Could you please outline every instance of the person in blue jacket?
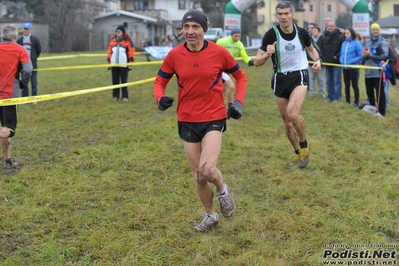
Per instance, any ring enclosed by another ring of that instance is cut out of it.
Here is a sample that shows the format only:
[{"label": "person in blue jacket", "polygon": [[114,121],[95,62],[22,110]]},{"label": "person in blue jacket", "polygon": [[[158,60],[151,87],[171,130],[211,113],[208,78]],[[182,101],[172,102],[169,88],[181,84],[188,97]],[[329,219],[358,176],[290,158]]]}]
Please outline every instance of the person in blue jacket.
[{"label": "person in blue jacket", "polygon": [[363,55],[363,48],[361,43],[356,37],[356,32],[351,28],[346,28],[344,32],[345,39],[341,46],[339,61],[343,65],[343,77],[345,86],[345,90],[346,104],[351,104],[350,95],[350,90],[351,82],[354,92],[354,102],[353,106],[358,108],[359,102],[359,85],[358,87],[359,79],[359,68],[355,67],[348,67],[348,65],[358,65],[361,63]]}]

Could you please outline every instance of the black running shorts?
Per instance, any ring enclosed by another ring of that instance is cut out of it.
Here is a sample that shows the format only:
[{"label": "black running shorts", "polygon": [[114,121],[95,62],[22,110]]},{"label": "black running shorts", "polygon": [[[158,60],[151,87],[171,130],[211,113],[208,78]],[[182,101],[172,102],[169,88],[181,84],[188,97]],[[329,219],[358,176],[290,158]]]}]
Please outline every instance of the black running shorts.
[{"label": "black running shorts", "polygon": [[14,135],[17,125],[17,109],[16,105],[11,105],[9,106],[0,106],[0,121],[2,126],[8,128],[13,132],[10,137]]},{"label": "black running shorts", "polygon": [[178,122],[178,131],[180,138],[186,142],[194,143],[201,142],[204,137],[208,132],[213,131],[217,131],[224,132],[226,129],[226,119],[222,119],[224,120],[220,120],[208,122],[195,123],[185,122]]},{"label": "black running shorts", "polygon": [[308,70],[300,70],[298,71],[294,71],[290,72],[280,73],[274,72],[271,82],[271,87],[273,90],[276,97],[289,99],[292,92],[296,87],[301,86],[308,86]]}]

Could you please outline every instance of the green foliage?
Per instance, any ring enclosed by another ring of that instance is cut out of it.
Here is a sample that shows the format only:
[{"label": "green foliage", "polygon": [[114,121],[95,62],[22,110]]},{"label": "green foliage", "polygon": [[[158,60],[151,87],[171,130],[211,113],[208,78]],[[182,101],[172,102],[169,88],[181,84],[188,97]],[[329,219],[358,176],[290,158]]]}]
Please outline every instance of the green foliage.
[{"label": "green foliage", "polygon": [[[49,40],[51,50],[57,52],[63,52],[71,50],[69,49],[78,41],[73,41],[77,38],[71,37],[75,34],[82,36],[87,36],[87,32],[85,32],[85,19],[81,17],[82,11],[82,0],[70,0],[66,1],[62,0],[26,0],[26,10],[34,14],[35,20],[43,22],[49,22],[50,39]],[[86,17],[91,15],[84,12]]]},{"label": "green foliage", "polygon": [[4,16],[6,17],[16,19],[23,18],[24,16],[24,10],[23,6],[19,5],[11,5],[9,6],[8,6],[6,15]]},{"label": "green foliage", "polygon": [[[324,98],[307,96],[301,113],[306,120],[311,162],[305,170],[287,167],[294,152],[285,135],[285,130],[270,88],[271,66],[270,62],[258,68],[241,65],[249,76],[243,116],[240,120],[228,120],[218,167],[229,185],[237,206],[236,214],[230,219],[221,218],[218,228],[206,234],[195,233],[192,229],[195,224],[201,221],[204,210],[196,194],[193,176],[185,158],[182,142],[177,135],[175,105],[165,112],[158,111],[153,97],[152,82],[129,87],[129,103],[112,102],[111,90],[66,98],[41,101],[36,105],[26,104],[19,106],[19,122],[16,136],[12,140],[12,157],[22,165],[19,170],[0,169],[0,265],[288,265],[322,265],[322,255],[328,244],[394,244],[398,242],[399,152],[397,148],[399,111],[398,90],[391,86],[391,102],[386,117],[376,117],[340,102],[336,104],[324,103]],[[111,73],[104,68],[96,68],[95,64],[105,64],[105,53],[97,56],[39,61],[39,68],[94,65],[80,70],[39,71],[39,95],[52,94],[111,85]],[[129,82],[155,77],[160,64],[151,64],[134,67],[129,74]],[[177,98],[176,80],[172,79],[168,86],[167,95]],[[364,74],[361,70],[360,87],[362,101],[366,98],[363,79]],[[145,56],[137,55],[136,62],[145,62]]]},{"label": "green foliage", "polygon": [[44,10],[45,10],[44,5],[44,0],[26,0],[25,6],[26,10],[30,13],[33,13],[35,20],[41,21],[44,22],[46,21],[45,13]]}]

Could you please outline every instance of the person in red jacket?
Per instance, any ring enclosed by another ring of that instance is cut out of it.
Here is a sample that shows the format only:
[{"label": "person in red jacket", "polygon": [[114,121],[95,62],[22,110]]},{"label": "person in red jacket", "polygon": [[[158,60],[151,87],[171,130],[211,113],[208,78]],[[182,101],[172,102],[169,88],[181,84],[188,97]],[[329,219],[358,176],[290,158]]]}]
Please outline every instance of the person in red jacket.
[{"label": "person in red jacket", "polygon": [[[112,72],[112,81],[113,85],[127,83],[128,77],[128,72],[132,69],[132,65],[123,65],[123,64],[130,63],[134,62],[135,48],[130,36],[126,32],[124,26],[120,25],[116,28],[115,33],[111,40],[109,44],[108,51],[107,64],[121,64],[121,65],[109,68]],[[112,95],[114,101],[119,101],[120,97],[120,91],[122,91],[122,101],[127,102],[128,100],[128,90],[126,86],[121,88],[113,89]]]},{"label": "person in red jacket", "polygon": [[[16,43],[18,35],[18,29],[13,25],[9,25],[2,28],[2,35],[3,42],[0,42],[0,101],[6,99],[19,97],[20,88],[24,88],[29,82],[32,73],[33,67],[26,49],[20,45]],[[17,124],[17,105],[0,105],[0,121],[1,125],[0,130],[0,137],[2,144],[3,153],[5,158],[5,164],[4,168],[17,168],[19,164],[11,159],[11,138],[15,135]],[[21,64],[23,71],[21,74],[21,80],[16,79],[19,75],[17,74],[19,64]]]},{"label": "person in red jacket", "polygon": [[[184,15],[182,21],[183,31],[186,41],[183,45],[177,46],[168,53],[158,72],[154,85],[154,94],[159,110],[163,111],[172,106],[174,99],[165,95],[166,87],[171,78],[176,75],[179,87],[178,94],[177,115],[179,136],[184,142],[184,150],[190,166],[191,166],[196,184],[196,190],[206,212],[205,216],[201,223],[195,226],[194,231],[205,232],[217,226],[219,218],[213,206],[213,191],[209,183],[216,185],[216,193],[219,200],[222,215],[227,218],[233,215],[235,209],[235,205],[227,186],[223,181],[222,174],[217,167],[217,163],[221,150],[222,134],[226,129],[226,118],[240,119],[242,112],[247,80],[246,75],[228,51],[223,47],[204,39],[204,35],[207,30],[207,16],[200,10],[191,10]],[[229,108],[226,115],[226,108],[224,102],[222,76],[223,71],[231,74],[236,80],[236,97],[234,102]]]}]

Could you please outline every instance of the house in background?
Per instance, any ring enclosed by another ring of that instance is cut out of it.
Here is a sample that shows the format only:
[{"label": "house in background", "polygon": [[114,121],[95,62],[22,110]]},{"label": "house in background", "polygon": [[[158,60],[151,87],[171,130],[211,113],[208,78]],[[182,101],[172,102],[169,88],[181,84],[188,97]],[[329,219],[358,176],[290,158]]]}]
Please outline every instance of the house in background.
[{"label": "house in background", "polygon": [[[276,11],[275,9],[279,0],[265,0],[265,7],[262,8],[257,10],[258,16],[262,16],[262,17],[261,21],[263,22],[258,24],[257,27],[258,33],[262,36],[272,27],[279,24],[276,15]],[[294,10],[294,18],[293,16],[294,21],[298,26],[303,27],[304,27],[304,6],[303,4],[300,0],[296,10]],[[291,3],[295,6],[294,2]]]},{"label": "house in background", "polygon": [[[160,45],[162,38],[166,35],[172,36],[175,30],[174,25],[179,22],[185,13],[191,9],[197,8],[192,1],[186,0],[152,0],[146,1],[124,0],[109,0],[107,8],[108,12],[100,14],[92,18],[92,46],[94,50],[101,49],[105,49],[108,45],[109,41],[113,35],[115,30],[118,25],[123,25],[127,28],[127,32],[132,38],[136,47],[140,47],[141,42],[148,37],[154,45]],[[119,10],[110,10],[119,4]]]},{"label": "house in background", "polygon": [[396,0],[370,0],[369,6],[371,7],[374,19],[376,21],[383,18],[394,16],[399,16],[399,2]]},{"label": "house in background", "polygon": [[116,11],[108,12],[97,16],[93,18],[92,31],[92,46],[90,50],[99,50],[106,49],[112,37],[115,33],[116,28],[120,25],[122,25],[126,28],[126,32],[130,35],[134,43],[135,47],[140,47],[141,41],[150,36],[151,32],[157,32],[158,30],[157,19],[135,13],[122,10],[118,10]]},{"label": "house in background", "polygon": [[321,30],[325,30],[324,19],[327,15],[335,21],[340,14],[347,13],[350,11],[346,6],[339,1],[335,0],[336,1],[320,0],[315,0],[311,1],[303,2],[303,10],[304,8],[303,17],[305,18],[303,27],[307,28],[309,23],[315,23],[319,26]]},{"label": "house in background", "polygon": [[399,52],[399,2],[396,0],[378,0],[378,6],[376,12],[379,18],[377,21],[381,28],[381,33],[385,38],[385,39],[389,41],[392,46],[395,47],[396,51]]}]

